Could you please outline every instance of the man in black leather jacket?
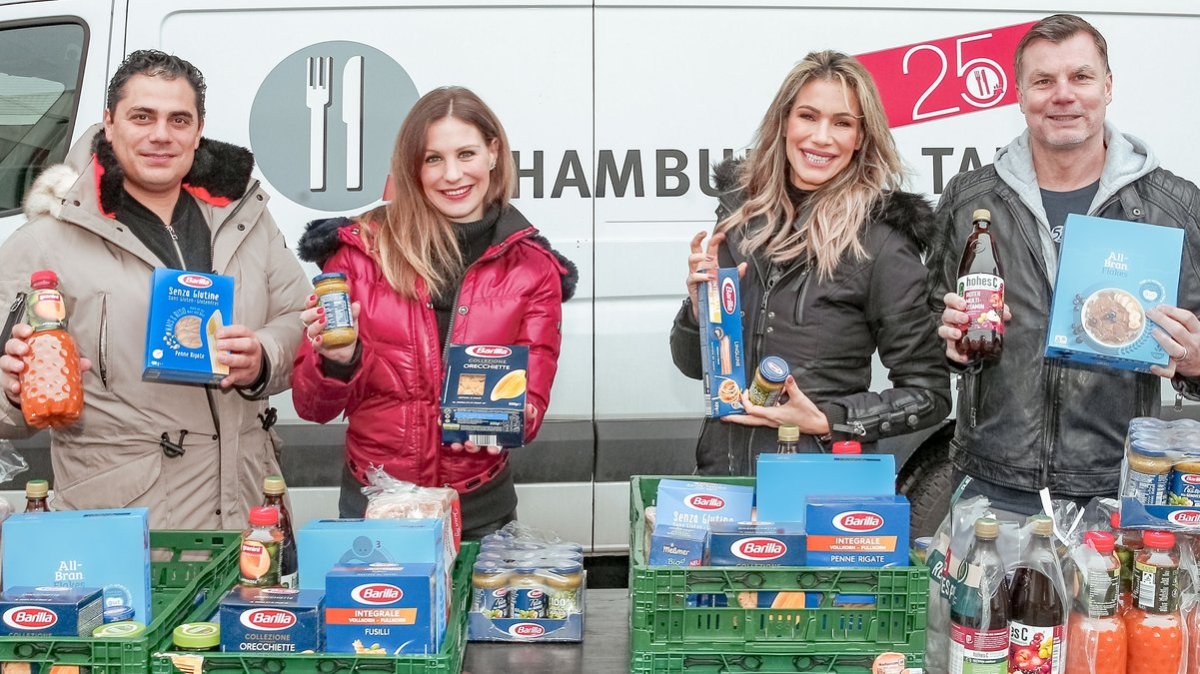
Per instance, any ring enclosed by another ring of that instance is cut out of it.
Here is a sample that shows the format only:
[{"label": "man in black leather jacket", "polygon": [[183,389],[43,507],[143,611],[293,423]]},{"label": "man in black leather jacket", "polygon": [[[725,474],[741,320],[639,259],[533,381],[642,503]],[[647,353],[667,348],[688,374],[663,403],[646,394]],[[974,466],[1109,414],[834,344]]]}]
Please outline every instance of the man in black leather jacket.
[{"label": "man in black leather jacket", "polygon": [[[1028,130],[997,153],[994,164],[954,177],[945,188],[935,217],[942,237],[929,261],[932,277],[931,303],[943,320],[938,331],[952,364],[966,362],[955,346],[966,318],[964,300],[953,292],[959,259],[976,208],[990,209],[1004,267],[1007,306],[1011,311],[1000,362],[961,377],[952,459],[958,470],[973,478],[964,494],[986,494],[999,509],[1026,516],[1040,509],[1037,491],[1047,487],[1052,496],[1083,501],[1096,495],[1116,495],[1125,435],[1130,418],[1159,413],[1161,377],[1171,379],[1179,394],[1195,399],[1200,391],[1200,323],[1193,312],[1200,307],[1200,232],[1197,228],[1200,192],[1194,184],[1160,168],[1151,150],[1137,138],[1119,133],[1104,117],[1113,87],[1104,38],[1087,21],[1071,15],[1054,15],[1037,23],[1018,45],[1015,59],[1019,101]],[[1179,307],[1161,307],[1148,314],[1160,327],[1152,333],[1172,360],[1152,375],[1075,365],[1043,358],[1063,221],[1070,212],[1185,229]]]}]

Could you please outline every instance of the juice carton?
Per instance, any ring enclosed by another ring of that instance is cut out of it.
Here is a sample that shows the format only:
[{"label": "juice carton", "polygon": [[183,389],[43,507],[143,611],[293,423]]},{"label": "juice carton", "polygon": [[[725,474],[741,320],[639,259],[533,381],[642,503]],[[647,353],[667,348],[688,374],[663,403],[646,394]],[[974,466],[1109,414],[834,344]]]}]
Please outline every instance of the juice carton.
[{"label": "juice carton", "polygon": [[432,564],[381,564],[362,567],[344,567],[332,569],[326,577],[326,601],[325,620],[328,652],[387,655],[436,653],[440,648],[446,625],[438,618],[445,611],[437,594],[438,569]]},{"label": "juice carton", "polygon": [[899,495],[870,497],[856,496],[807,496],[808,566],[861,566],[865,567],[904,566],[908,564],[910,506],[906,497]]},{"label": "juice carton", "polygon": [[446,373],[441,404],[442,441],[446,443],[459,443],[470,441],[478,445],[498,445],[506,447],[524,446],[525,400],[528,359],[528,346],[476,345],[449,345],[447,352]]},{"label": "juice carton", "polygon": [[232,322],[233,312],[234,281],[232,277],[160,268],[154,270],[151,286],[151,302],[146,335],[143,380],[150,381],[162,380],[190,383],[217,384],[228,374],[228,366],[217,362],[216,333],[217,329]]},{"label": "juice carton", "polygon": [[[811,536],[813,532],[805,524],[806,513],[805,498],[813,494],[828,494],[832,488],[857,494],[890,496],[894,494],[896,474],[894,457],[887,454],[838,455],[818,454],[785,454],[765,453],[759,455],[757,466],[757,519],[764,521],[796,523]],[[814,564],[810,555],[808,564]]]},{"label": "juice carton", "polygon": [[725,522],[750,521],[754,500],[754,487],[748,486],[667,479],[662,479],[659,484],[657,494],[657,526],[693,528],[707,530],[710,522]]},{"label": "juice carton", "polygon": [[93,631],[102,624],[102,591],[97,588],[42,587],[12,586],[0,596],[0,634],[13,636],[34,635],[50,636],[91,637]]},{"label": "juice carton", "polygon": [[1070,214],[1065,224],[1045,352],[1046,357],[1148,373],[1152,365],[1166,366],[1169,357],[1152,335],[1154,325],[1145,312],[1160,304],[1175,305],[1177,297],[1184,232],[1180,229]]},{"label": "juice carton", "polygon": [[736,268],[719,268],[717,272],[717,280],[709,281],[698,293],[698,312],[707,417],[720,417],[735,414],[744,414],[740,400],[741,392],[746,386],[746,381],[738,272]]},{"label": "juice carton", "polygon": [[148,625],[152,619],[151,606],[148,512],[146,508],[125,509],[41,512],[15,514],[3,522],[3,578],[6,587],[24,586],[100,587],[103,593],[101,610],[123,606],[134,609],[133,619]]},{"label": "juice carton", "polygon": [[703,529],[667,526],[656,526],[651,534],[650,547],[647,554],[649,566],[699,566],[703,563],[705,543],[707,534]]},{"label": "juice carton", "polygon": [[321,621],[324,596],[322,591],[272,587],[267,588],[235,587],[219,603],[221,650],[225,652],[270,653],[298,653],[309,650],[318,651],[322,650]]},{"label": "juice carton", "polygon": [[710,526],[706,565],[715,566],[802,566],[806,564],[805,550],[806,546],[804,529],[793,523],[751,522],[713,522]]}]

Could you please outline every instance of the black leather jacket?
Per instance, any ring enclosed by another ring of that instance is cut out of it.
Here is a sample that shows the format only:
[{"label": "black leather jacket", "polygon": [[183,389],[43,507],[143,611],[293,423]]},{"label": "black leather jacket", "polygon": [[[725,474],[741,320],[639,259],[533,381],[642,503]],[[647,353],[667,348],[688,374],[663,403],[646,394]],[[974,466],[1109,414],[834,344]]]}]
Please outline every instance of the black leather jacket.
[{"label": "black leather jacket", "polygon": [[[1006,327],[1002,360],[976,374],[964,373],[959,383],[956,432],[950,450],[956,467],[970,476],[1018,490],[1035,491],[1048,486],[1052,495],[1084,497],[1117,493],[1124,438],[1130,418],[1157,414],[1160,407],[1160,377],[1066,363],[1043,358],[1055,274],[1043,253],[1041,225],[1020,192],[990,165],[950,180],[934,217],[943,236],[930,259],[931,304],[940,322],[944,294],[954,287],[959,257],[971,227],[971,212],[982,207],[991,211],[1005,277],[1007,302],[1013,317]],[[1186,229],[1178,306],[1200,310],[1198,211],[1200,194],[1195,185],[1158,167],[1115,189],[1091,215]],[[1180,378],[1178,384],[1189,398],[1196,382]]]},{"label": "black leather jacket", "polygon": [[[731,232],[721,250],[722,268],[749,261],[747,272],[740,286],[748,377],[764,356],[775,355],[787,360],[800,389],[835,422],[834,432],[864,442],[867,450],[876,439],[929,427],[944,419],[950,410],[949,371],[925,299],[927,281],[920,254],[931,233],[931,209],[921,196],[901,192],[889,194],[860,235],[869,256],[861,261],[848,257],[827,281],[803,264],[792,265],[770,286],[767,262],[757,256],[746,257],[739,251],[742,230]],[[699,474],[753,474],[758,452],[775,450],[778,435],[774,428],[750,428],[706,418],[698,443],[697,459]],[[702,378],[699,332],[687,300],[674,321],[670,342],[675,364],[686,377]],[[743,196],[732,189],[735,164],[727,163],[717,169],[717,185],[723,194],[717,212],[718,222],[740,205]],[[877,350],[894,387],[877,393],[871,391],[872,356]],[[827,451],[815,437],[802,438],[809,451]]]}]

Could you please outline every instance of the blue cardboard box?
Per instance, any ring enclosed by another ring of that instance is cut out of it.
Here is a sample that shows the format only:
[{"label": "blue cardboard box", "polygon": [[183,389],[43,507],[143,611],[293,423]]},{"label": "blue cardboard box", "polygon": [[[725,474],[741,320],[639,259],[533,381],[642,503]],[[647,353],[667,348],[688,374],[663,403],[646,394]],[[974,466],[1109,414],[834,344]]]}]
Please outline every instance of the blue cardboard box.
[{"label": "blue cardboard box", "polygon": [[1046,357],[1148,373],[1152,365],[1166,366],[1169,357],[1152,336],[1154,325],[1145,312],[1160,304],[1175,305],[1177,298],[1184,232],[1180,229],[1072,214],[1068,216],[1064,229],[1059,265],[1045,352]]},{"label": "blue cardboard box", "polygon": [[40,635],[46,636],[90,637],[95,629],[102,624],[102,591],[97,588],[43,587],[18,586],[9,588],[0,597],[0,634],[16,636]]},{"label": "blue cardboard box", "polygon": [[233,277],[159,268],[154,270],[151,286],[151,300],[146,335],[143,380],[209,384],[219,383],[228,373],[228,366],[216,361],[220,352],[216,347],[216,330],[233,322],[234,281]]},{"label": "blue cardboard box", "polygon": [[505,447],[521,447],[525,441],[525,411],[528,352],[528,346],[480,345],[450,345],[447,350],[446,374],[441,403],[442,439],[444,443],[461,443],[470,441],[477,445],[497,445]]},{"label": "blue cardboard box", "polygon": [[708,540],[707,566],[806,566],[806,538],[804,529],[795,523],[764,522],[715,522],[711,524]]},{"label": "blue cardboard box", "polygon": [[707,417],[718,417],[745,413],[740,402],[741,391],[746,388],[746,368],[744,360],[743,329],[741,314],[739,279],[736,268],[719,268],[716,281],[709,281],[698,293],[698,311]]},{"label": "blue cardboard box", "polygon": [[754,488],[749,486],[668,479],[659,481],[656,500],[657,517],[656,526],[693,528],[707,530],[710,523],[723,521],[734,522],[751,520],[754,502]]},{"label": "blue cardboard box", "polygon": [[655,526],[651,534],[648,561],[649,566],[674,566],[679,567],[700,566],[703,562],[707,533],[704,529],[670,526]]},{"label": "blue cardboard box", "polygon": [[334,568],[326,577],[326,650],[330,652],[391,655],[436,653],[440,648],[445,632],[445,607],[438,597],[438,568],[432,564],[373,564],[368,566]]},{"label": "blue cardboard box", "polygon": [[785,454],[765,453],[759,455],[757,465],[757,519],[762,521],[781,522],[795,522],[811,536],[812,532],[804,523],[807,514],[805,499],[810,495],[827,494],[833,486],[843,490],[853,490],[855,494],[891,496],[895,493],[896,474],[894,457],[887,454],[838,455],[824,454]]},{"label": "blue cardboard box", "polygon": [[234,587],[221,601],[218,609],[220,626],[221,650],[225,652],[260,653],[298,653],[310,650],[319,652],[322,648],[322,610],[325,596],[322,591],[285,588],[264,588]]},{"label": "blue cardboard box", "polygon": [[910,505],[906,497],[899,495],[885,496],[809,496],[806,500],[807,506],[806,529],[808,536],[808,566],[856,566],[867,567],[904,566],[909,563],[909,537]]},{"label": "blue cardboard box", "polygon": [[3,522],[3,579],[5,587],[34,586],[54,586],[75,588],[98,587],[103,591],[102,609],[124,606],[134,608],[134,620],[147,624],[151,623],[151,586],[148,517],[147,508],[40,512],[15,514]]}]

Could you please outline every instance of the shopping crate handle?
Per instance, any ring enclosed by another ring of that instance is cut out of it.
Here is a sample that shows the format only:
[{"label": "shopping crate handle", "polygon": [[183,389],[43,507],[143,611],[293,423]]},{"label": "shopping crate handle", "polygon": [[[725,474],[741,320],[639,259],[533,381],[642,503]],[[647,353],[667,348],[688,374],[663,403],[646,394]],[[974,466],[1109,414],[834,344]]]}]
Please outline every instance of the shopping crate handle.
[{"label": "shopping crate handle", "polygon": [[740,667],[740,671],[759,671],[763,663],[761,658],[753,655],[706,656],[690,655],[684,657],[684,666],[685,670],[692,667],[705,666],[715,666],[724,668],[728,666]]}]

